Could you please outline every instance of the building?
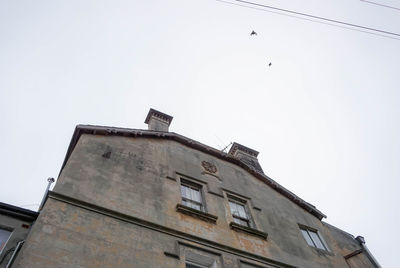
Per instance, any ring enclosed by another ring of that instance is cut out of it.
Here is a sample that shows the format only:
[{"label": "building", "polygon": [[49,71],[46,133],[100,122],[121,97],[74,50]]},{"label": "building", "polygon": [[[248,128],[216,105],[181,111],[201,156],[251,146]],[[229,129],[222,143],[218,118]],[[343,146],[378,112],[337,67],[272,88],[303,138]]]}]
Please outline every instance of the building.
[{"label": "building", "polygon": [[240,268],[291,267],[380,267],[369,252],[362,237],[357,238],[322,221],[325,215],[315,207],[286,189],[264,174],[257,158],[259,152],[234,142],[228,154],[175,133],[168,131],[173,117],[151,109],[145,121],[148,125],[148,130],[80,125],[76,127],[55,187],[49,194],[42,210],[15,262],[15,267],[99,267],[172,268],[225,267]]},{"label": "building", "polygon": [[32,225],[35,221],[38,215],[38,212],[36,212],[11,205],[3,203],[0,203],[0,268],[7,267],[11,267],[12,264],[25,241],[26,237],[27,237]]}]

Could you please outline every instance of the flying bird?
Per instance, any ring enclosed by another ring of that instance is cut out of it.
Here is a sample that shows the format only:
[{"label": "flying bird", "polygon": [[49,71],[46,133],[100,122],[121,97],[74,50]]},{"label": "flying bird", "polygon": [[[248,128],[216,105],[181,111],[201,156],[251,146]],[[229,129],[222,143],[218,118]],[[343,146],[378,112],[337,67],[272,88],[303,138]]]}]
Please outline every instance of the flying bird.
[{"label": "flying bird", "polygon": [[257,33],[253,30],[250,35],[253,36],[251,35],[256,35],[257,37]]},{"label": "flying bird", "polygon": [[271,61],[268,65],[270,68],[272,65]]}]

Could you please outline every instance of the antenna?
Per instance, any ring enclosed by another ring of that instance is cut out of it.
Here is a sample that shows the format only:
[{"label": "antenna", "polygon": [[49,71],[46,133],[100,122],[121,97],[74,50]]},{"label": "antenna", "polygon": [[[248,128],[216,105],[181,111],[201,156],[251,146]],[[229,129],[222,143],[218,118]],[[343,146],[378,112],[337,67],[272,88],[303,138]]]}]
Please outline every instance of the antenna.
[{"label": "antenna", "polygon": [[[223,145],[224,144],[225,144],[215,133],[214,135],[216,139],[217,139],[219,143]],[[222,148],[219,144],[215,144],[218,146],[219,150],[222,150]]]},{"label": "antenna", "polygon": [[224,152],[225,152],[225,151],[229,146],[233,144],[233,142],[230,142],[230,143],[220,151]]}]

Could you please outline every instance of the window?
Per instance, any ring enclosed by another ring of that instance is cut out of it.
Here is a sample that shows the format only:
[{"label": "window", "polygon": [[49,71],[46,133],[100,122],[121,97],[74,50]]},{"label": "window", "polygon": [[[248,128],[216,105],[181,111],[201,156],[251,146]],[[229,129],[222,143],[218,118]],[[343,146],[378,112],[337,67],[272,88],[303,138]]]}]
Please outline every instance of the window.
[{"label": "window", "polygon": [[181,188],[182,204],[197,210],[204,211],[204,207],[201,194],[201,185],[196,184],[185,180],[181,180]]},{"label": "window", "polygon": [[1,229],[0,230],[0,253],[1,253],[3,249],[4,249],[7,242],[11,235],[11,232],[7,230]]},{"label": "window", "polygon": [[229,199],[229,203],[232,216],[235,223],[248,227],[251,227],[250,217],[246,207],[246,202],[244,201],[235,199],[230,197]]},{"label": "window", "polygon": [[308,245],[313,247],[327,251],[328,251],[328,249],[322,238],[316,230],[311,230],[307,228],[301,227],[301,230],[302,234],[306,241]]},{"label": "window", "polygon": [[202,265],[194,264],[190,262],[186,262],[186,268],[207,268],[207,267]]}]

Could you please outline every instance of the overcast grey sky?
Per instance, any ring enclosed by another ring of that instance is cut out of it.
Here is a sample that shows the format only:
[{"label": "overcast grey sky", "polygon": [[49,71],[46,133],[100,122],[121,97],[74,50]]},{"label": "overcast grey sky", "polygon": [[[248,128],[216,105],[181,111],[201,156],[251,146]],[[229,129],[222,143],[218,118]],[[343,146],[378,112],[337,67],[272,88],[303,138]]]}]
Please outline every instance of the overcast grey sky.
[{"label": "overcast grey sky", "polygon": [[[75,126],[79,123],[136,128],[147,128],[143,122],[150,106],[174,117],[170,130],[219,149],[234,141],[259,151],[260,162],[266,174],[328,215],[326,221],[354,235],[364,236],[371,251],[384,267],[398,267],[399,212],[400,142],[400,40],[392,39],[210,0],[116,1],[4,1],[0,2],[0,143],[1,201],[35,210],[42,197],[47,177],[57,177]],[[400,11],[366,3],[358,0],[294,1],[260,0],[256,2],[400,33]],[[379,0],[382,4],[400,7],[399,1]],[[259,36],[249,36],[254,29]]]}]

